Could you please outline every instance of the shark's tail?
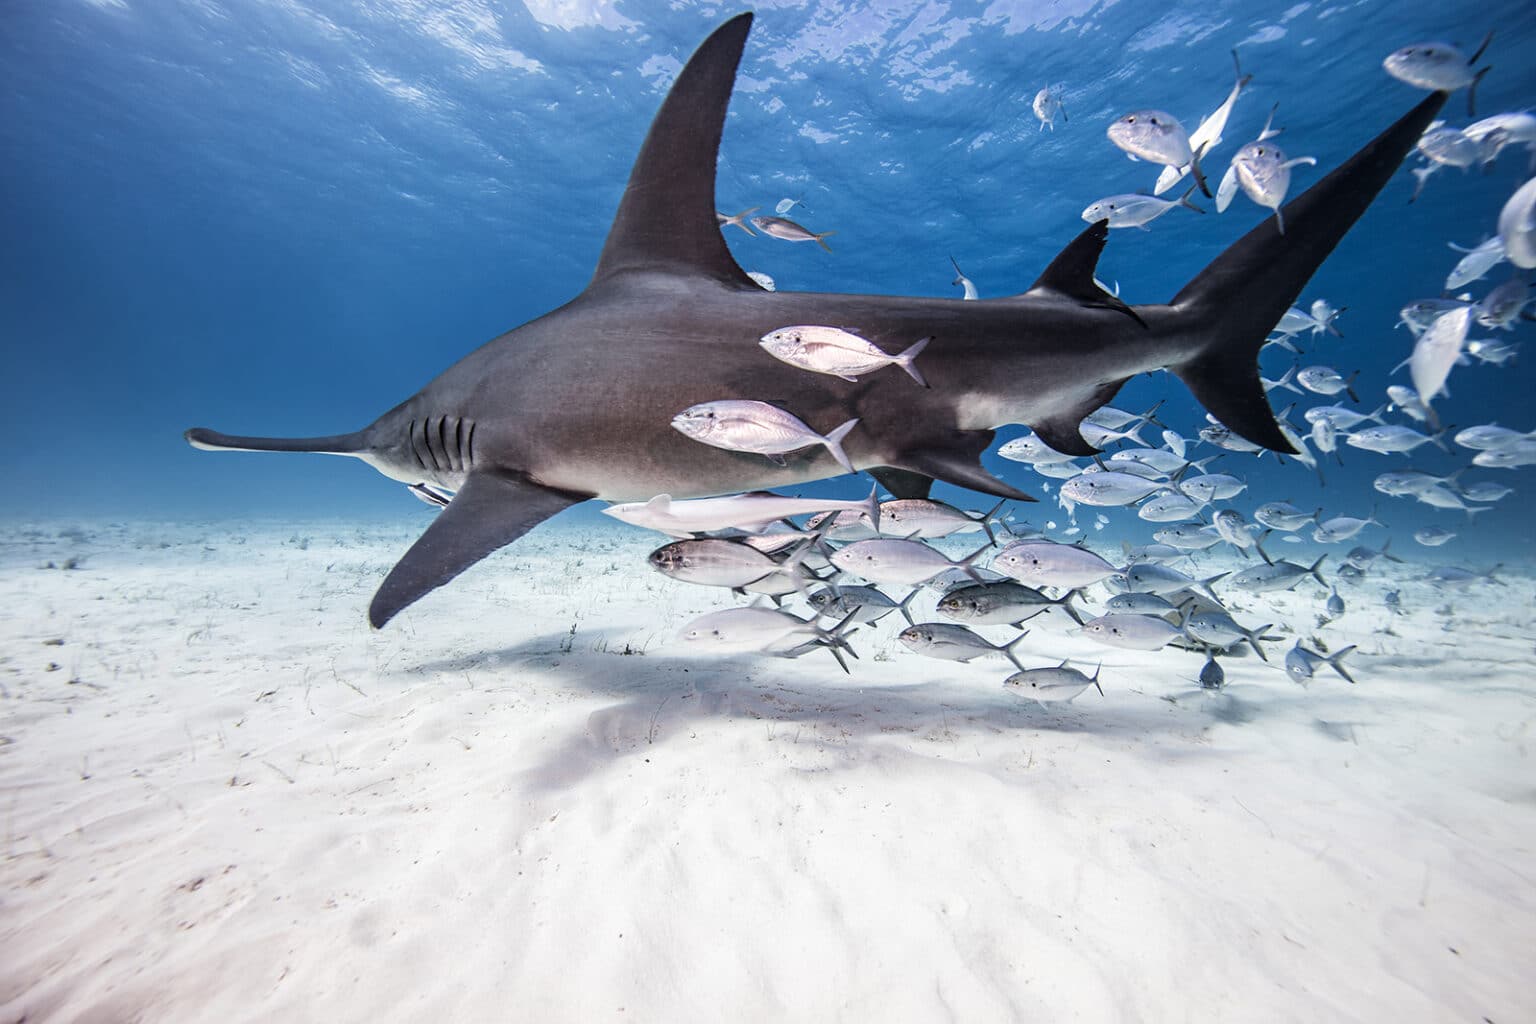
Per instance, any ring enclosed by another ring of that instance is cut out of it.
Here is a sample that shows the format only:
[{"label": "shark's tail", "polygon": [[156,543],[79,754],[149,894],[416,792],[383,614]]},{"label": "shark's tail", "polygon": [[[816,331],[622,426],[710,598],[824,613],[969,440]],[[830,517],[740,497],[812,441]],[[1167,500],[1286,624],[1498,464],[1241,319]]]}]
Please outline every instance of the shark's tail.
[{"label": "shark's tail", "polygon": [[371,449],[364,432],[308,438],[274,438],[228,435],[199,427],[186,430],[183,436],[192,447],[203,450],[230,451],[306,452],[356,456]]},{"label": "shark's tail", "polygon": [[1267,402],[1257,369],[1257,355],[1265,340],[1317,269],[1389,181],[1446,100],[1446,93],[1434,93],[1314,186],[1284,206],[1286,232],[1282,235],[1271,217],[1229,247],[1181,290],[1171,303],[1174,309],[1191,317],[1207,343],[1191,359],[1171,367],[1201,403],[1227,427],[1251,442],[1288,454],[1295,451],[1280,430]]}]

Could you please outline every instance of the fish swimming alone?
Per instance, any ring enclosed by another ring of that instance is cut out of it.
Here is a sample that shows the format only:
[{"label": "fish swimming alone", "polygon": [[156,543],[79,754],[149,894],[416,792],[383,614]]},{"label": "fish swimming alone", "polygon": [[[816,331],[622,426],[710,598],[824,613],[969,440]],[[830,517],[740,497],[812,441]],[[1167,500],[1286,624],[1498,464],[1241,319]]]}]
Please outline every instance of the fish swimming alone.
[{"label": "fish swimming alone", "polygon": [[[1136,374],[1169,368],[1222,424],[1257,445],[1292,452],[1265,399],[1255,362],[1266,337],[1324,260],[1391,178],[1447,97],[1436,92],[1285,208],[1286,235],[1269,218],[1231,245],[1166,304],[1128,306],[1093,283],[1093,273],[1109,233],[1103,222],[1088,226],[1022,294],[981,300],[765,291],[732,259],[714,214],[716,163],[725,114],[753,16],[742,13],[715,30],[680,71],[642,146],[590,284],[573,301],[474,350],[372,424],[352,433],[306,438],[236,436],[193,427],[185,438],[200,449],[331,453],[359,458],[394,480],[453,492],[451,500],[383,581],[368,610],[374,628],[551,516],[583,500],[646,501],[659,493],[681,499],[795,485],[844,471],[825,444],[784,453],[784,466],[759,454],[702,445],[673,429],[672,418],[695,405],[717,401],[772,402],[822,436],[857,418],[842,447],[854,468],[868,471],[897,498],[925,498],[935,480],[1018,501],[1030,497],[986,471],[979,461],[1000,426],[1023,423],[1064,455],[1093,454],[1078,425]],[[889,352],[932,335],[921,361],[929,389],[916,388],[903,374],[880,373],[854,383],[788,366],[760,349],[759,338],[786,324],[856,324],[862,336]]]}]

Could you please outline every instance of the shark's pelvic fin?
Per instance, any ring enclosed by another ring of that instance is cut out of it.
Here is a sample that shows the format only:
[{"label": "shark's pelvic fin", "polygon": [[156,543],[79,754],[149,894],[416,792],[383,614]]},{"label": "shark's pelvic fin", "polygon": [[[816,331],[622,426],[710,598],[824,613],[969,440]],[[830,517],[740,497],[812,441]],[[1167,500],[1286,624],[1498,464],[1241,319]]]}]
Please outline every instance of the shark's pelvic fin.
[{"label": "shark's pelvic fin", "polygon": [[706,277],[753,290],[761,290],[733,260],[714,215],[716,164],[728,103],[753,15],[746,12],[727,21],[702,44],[682,69],[653,121],[631,173],[592,280],[593,287],[627,271],[662,272]]},{"label": "shark's pelvic fin", "polygon": [[1203,337],[1202,350],[1182,364],[1170,367],[1186,384],[1201,403],[1227,427],[1253,443],[1287,454],[1295,451],[1277,425],[1259,379],[1256,357],[1266,338],[1324,260],[1389,181],[1446,100],[1445,92],[1432,94],[1315,185],[1283,207],[1287,233],[1281,234],[1269,216],[1215,259],[1173,299],[1173,309],[1190,317]]},{"label": "shark's pelvic fin", "polygon": [[1050,448],[1063,454],[1075,456],[1089,456],[1098,454],[1101,450],[1086,442],[1081,433],[1081,423],[1085,417],[1111,401],[1129,378],[1104,383],[1094,390],[1091,397],[1072,409],[1061,415],[1030,424],[1031,428]]},{"label": "shark's pelvic fin", "polygon": [[943,442],[914,446],[892,461],[893,468],[995,496],[1020,501],[1036,501],[1034,497],[1016,488],[987,472],[980,464],[980,454],[990,446],[995,432],[989,430],[977,431],[956,431]]},{"label": "shark's pelvic fin", "polygon": [[1082,436],[1080,431],[1081,417],[1067,416],[1045,420],[1029,425],[1035,434],[1053,450],[1062,454],[1077,457],[1099,454],[1100,450],[1087,442]]},{"label": "shark's pelvic fin", "polygon": [[1131,307],[1096,284],[1094,278],[1097,263],[1105,246],[1109,231],[1107,219],[1102,219],[1090,225],[1062,250],[1031,287],[1030,292],[1051,291],[1068,297],[1087,307],[1112,309],[1127,315],[1146,328],[1145,322]]},{"label": "shark's pelvic fin", "polygon": [[919,473],[892,467],[876,467],[868,470],[869,474],[896,499],[928,499],[934,481],[932,477]]},{"label": "shark's pelvic fin", "polygon": [[473,471],[443,510],[390,572],[370,603],[369,620],[373,628],[381,628],[401,610],[452,579],[494,551],[515,540],[552,515],[591,496],[546,488],[514,473]]}]

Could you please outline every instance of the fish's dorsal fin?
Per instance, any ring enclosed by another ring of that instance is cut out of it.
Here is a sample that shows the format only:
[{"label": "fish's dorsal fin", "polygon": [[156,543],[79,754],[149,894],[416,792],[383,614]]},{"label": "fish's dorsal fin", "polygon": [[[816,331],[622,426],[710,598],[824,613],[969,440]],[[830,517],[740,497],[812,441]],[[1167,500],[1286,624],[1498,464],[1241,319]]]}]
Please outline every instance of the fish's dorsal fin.
[{"label": "fish's dorsal fin", "polygon": [[716,163],[728,103],[753,15],[745,13],[728,20],[702,44],[681,70],[655,118],[637,157],[591,282],[594,286],[626,272],[645,271],[706,278],[754,289],[759,289],[734,260],[717,224],[715,204]]},{"label": "fish's dorsal fin", "polygon": [[1026,294],[1047,290],[1073,299],[1086,307],[1111,309],[1124,313],[1145,327],[1145,323],[1131,307],[1099,286],[1095,280],[1096,265],[1108,239],[1109,228],[1107,219],[1101,219],[1091,224],[1061,251],[1035,282]]}]

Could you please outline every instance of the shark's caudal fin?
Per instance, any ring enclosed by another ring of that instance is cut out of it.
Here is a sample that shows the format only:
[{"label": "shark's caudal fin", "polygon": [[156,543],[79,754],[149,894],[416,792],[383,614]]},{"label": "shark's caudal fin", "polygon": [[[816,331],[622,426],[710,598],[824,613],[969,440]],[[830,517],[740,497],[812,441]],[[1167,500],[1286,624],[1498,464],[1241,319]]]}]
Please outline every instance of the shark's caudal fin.
[{"label": "shark's caudal fin", "polygon": [[473,472],[429,527],[390,572],[370,603],[369,620],[373,628],[381,628],[397,613],[431,591],[447,583],[481,559],[517,539],[550,516],[591,496],[546,488],[518,475],[499,472]]},{"label": "shark's caudal fin", "polygon": [[628,271],[664,272],[707,277],[753,290],[760,289],[733,260],[718,226],[714,202],[717,156],[729,99],[753,15],[746,12],[727,21],[703,42],[680,72],[656,116],[639,153],[589,288],[598,286]]},{"label": "shark's caudal fin", "polygon": [[338,435],[304,438],[276,438],[228,435],[200,427],[184,431],[184,437],[191,446],[201,450],[226,451],[297,452],[334,454],[356,456],[368,451],[370,447],[365,431]]},{"label": "shark's caudal fin", "polygon": [[1228,248],[1179,292],[1171,306],[1192,318],[1207,342],[1197,356],[1169,368],[1185,382],[1200,402],[1227,427],[1253,443],[1288,454],[1296,451],[1280,430],[1267,403],[1257,369],[1257,353],[1286,310],[1298,299],[1303,287],[1394,174],[1446,100],[1446,93],[1434,93],[1315,185],[1283,207],[1287,233],[1281,235],[1273,218],[1268,218]]}]

